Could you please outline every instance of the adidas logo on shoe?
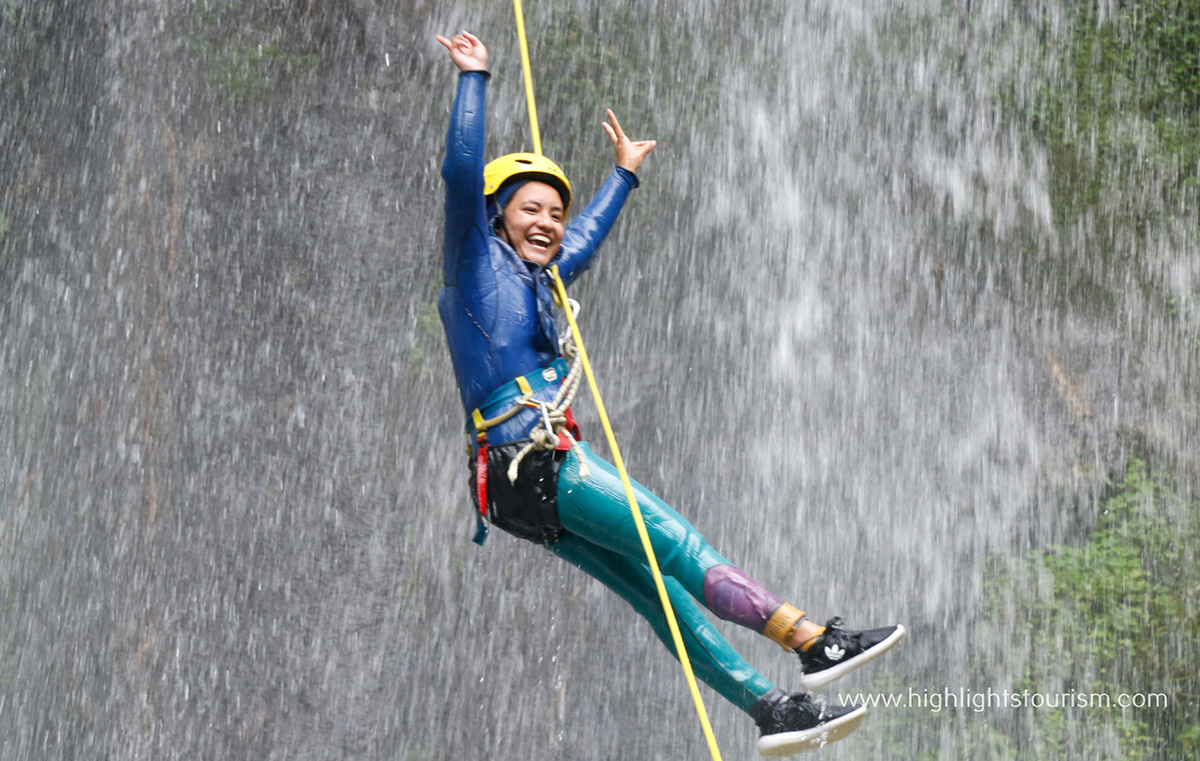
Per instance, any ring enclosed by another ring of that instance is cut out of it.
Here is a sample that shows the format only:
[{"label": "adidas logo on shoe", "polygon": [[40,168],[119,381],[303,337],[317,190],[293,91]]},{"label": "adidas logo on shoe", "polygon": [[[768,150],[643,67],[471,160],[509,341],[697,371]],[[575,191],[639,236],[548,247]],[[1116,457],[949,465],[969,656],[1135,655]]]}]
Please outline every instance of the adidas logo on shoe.
[{"label": "adidas logo on shoe", "polygon": [[827,622],[825,632],[817,637],[812,647],[807,650],[799,649],[796,653],[802,664],[804,673],[800,684],[805,690],[814,691],[870,661],[887,651],[905,636],[906,630],[902,625],[898,625],[865,631],[848,630],[841,627],[841,619],[835,618]]},{"label": "adidas logo on shoe", "polygon": [[836,662],[841,660],[845,656],[846,652],[845,648],[841,647],[836,644],[833,644],[824,648],[826,659],[832,662]]}]

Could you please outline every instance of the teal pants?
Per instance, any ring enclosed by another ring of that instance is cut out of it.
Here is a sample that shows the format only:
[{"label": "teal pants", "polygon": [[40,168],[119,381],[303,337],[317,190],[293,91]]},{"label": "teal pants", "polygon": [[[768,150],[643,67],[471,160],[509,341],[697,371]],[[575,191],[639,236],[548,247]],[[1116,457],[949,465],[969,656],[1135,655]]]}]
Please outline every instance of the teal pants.
[{"label": "teal pants", "polygon": [[[580,478],[579,458],[571,451],[561,466],[557,490],[558,516],[568,533],[556,542],[546,545],[550,551],[594,577],[624,599],[647,620],[674,656],[675,646],[619,474],[613,466],[592,453],[586,442],[581,444],[590,473],[588,478]],[[711,547],[694,527],[645,487],[633,481],[633,487],[694,672],[703,681],[729,701],[746,712],[774,686],[745,661],[709,622],[701,606],[705,604],[704,575],[713,566],[731,564]]]}]

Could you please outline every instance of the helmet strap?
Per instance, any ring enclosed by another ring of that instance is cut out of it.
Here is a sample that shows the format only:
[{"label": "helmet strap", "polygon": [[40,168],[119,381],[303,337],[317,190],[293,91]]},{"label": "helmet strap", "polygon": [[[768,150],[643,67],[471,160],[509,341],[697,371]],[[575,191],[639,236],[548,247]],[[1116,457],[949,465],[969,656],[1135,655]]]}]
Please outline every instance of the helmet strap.
[{"label": "helmet strap", "polygon": [[504,216],[507,205],[518,190],[527,183],[529,179],[518,179],[503,186],[489,198],[489,204],[494,205],[493,218],[493,229],[508,243],[507,232],[504,223]]}]

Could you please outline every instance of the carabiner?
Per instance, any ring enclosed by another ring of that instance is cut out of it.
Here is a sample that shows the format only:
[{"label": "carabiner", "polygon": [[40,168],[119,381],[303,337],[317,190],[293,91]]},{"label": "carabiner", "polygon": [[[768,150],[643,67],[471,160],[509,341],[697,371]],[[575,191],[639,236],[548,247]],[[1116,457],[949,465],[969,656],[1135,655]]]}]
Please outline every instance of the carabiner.
[{"label": "carabiner", "polygon": [[554,436],[555,432],[551,421],[546,403],[540,401],[537,403],[542,414],[543,422],[548,432]]}]

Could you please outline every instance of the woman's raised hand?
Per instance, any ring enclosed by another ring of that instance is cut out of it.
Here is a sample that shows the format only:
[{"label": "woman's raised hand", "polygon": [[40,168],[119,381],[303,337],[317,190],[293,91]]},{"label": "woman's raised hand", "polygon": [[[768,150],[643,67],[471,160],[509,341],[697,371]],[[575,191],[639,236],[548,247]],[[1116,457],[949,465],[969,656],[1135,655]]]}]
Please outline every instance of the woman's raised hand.
[{"label": "woman's raised hand", "polygon": [[606,113],[609,121],[601,124],[612,141],[618,165],[632,172],[636,172],[648,154],[657,144],[656,140],[631,141],[624,133],[615,115],[610,109]]},{"label": "woman's raised hand", "polygon": [[468,32],[464,31],[448,39],[438,34],[436,39],[449,50],[451,61],[462,71],[486,71],[488,60],[487,49],[479,39]]}]

